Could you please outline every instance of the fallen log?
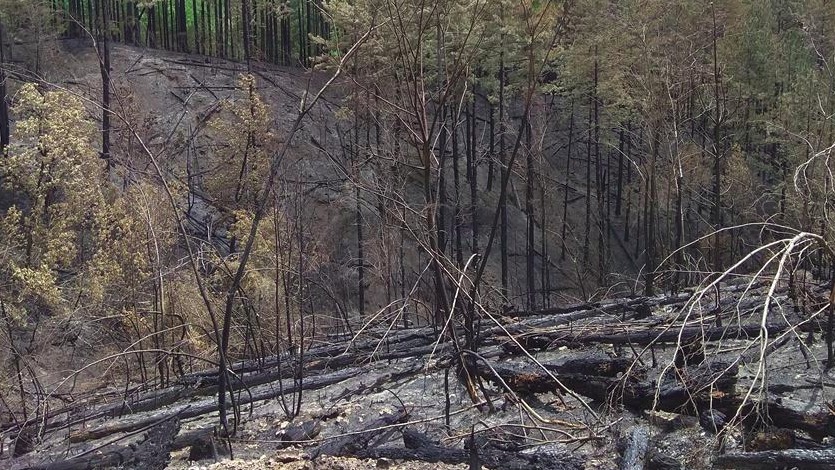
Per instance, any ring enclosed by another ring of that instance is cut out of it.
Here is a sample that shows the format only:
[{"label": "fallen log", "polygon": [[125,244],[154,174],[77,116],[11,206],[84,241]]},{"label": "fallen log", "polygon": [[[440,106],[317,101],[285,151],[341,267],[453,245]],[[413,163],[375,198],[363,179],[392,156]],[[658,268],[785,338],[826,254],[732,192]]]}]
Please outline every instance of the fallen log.
[{"label": "fallen log", "polygon": [[569,360],[561,364],[543,364],[545,368],[554,373],[561,374],[577,374],[592,375],[608,377],[614,377],[621,373],[624,373],[632,367],[632,373],[642,374],[645,373],[645,369],[639,366],[635,366],[635,360],[625,357],[612,358],[606,357],[585,357],[587,358],[573,359]]},{"label": "fallen log", "polygon": [[733,452],[718,456],[714,461],[714,465],[720,468],[749,469],[796,468],[812,470],[835,468],[835,448],[816,450],[792,449],[777,451],[747,452]]},{"label": "fallen log", "polygon": [[[672,327],[664,329],[656,329],[633,331],[626,331],[595,333],[579,333],[572,336],[570,340],[574,342],[591,343],[647,345],[649,344],[685,342],[700,339],[704,341],[714,341],[726,339],[752,339],[758,337],[762,332],[761,325],[754,324],[750,325],[730,325],[723,327],[715,327],[705,328],[701,326]],[[771,323],[766,326],[766,331],[772,336],[787,330],[789,325],[785,323]]]},{"label": "fallen log", "polygon": [[172,444],[172,450],[178,450],[189,447],[189,461],[197,461],[209,458],[216,460],[221,455],[229,455],[229,450],[227,444],[217,437],[215,427],[205,427],[179,433]]},{"label": "fallen log", "polygon": [[548,315],[562,315],[586,311],[593,311],[599,314],[620,315],[629,312],[634,312],[640,315],[659,307],[687,302],[693,293],[687,292],[674,295],[658,297],[632,297],[596,302],[579,303],[570,305],[553,307],[537,310],[516,310],[508,312],[506,315],[519,318],[524,317]]},{"label": "fallen log", "polygon": [[[643,296],[605,300],[597,302],[586,302],[535,310],[514,310],[507,313],[508,316],[520,318],[533,316],[556,315],[561,315],[585,311],[596,311],[602,314],[614,315],[629,312],[641,314],[648,310],[673,305],[685,305],[694,296],[691,288],[677,294],[653,296],[649,297]],[[729,306],[736,303],[737,298],[733,294],[746,292],[746,296],[757,296],[757,290],[769,284],[763,281],[754,281],[749,283],[746,279],[736,282],[722,283],[719,288],[720,296],[719,306]],[[777,290],[782,296],[787,290],[784,286]],[[715,301],[715,294],[710,293],[708,299]]]},{"label": "fallen log", "polygon": [[[644,346],[652,344],[674,344],[680,342],[684,343],[696,340],[713,341],[732,339],[755,339],[763,332],[759,324],[743,325],[729,325],[721,327],[683,326],[674,326],[662,328],[652,326],[640,327],[633,323],[626,326],[602,326],[576,327],[569,330],[559,329],[552,331],[536,330],[518,337],[516,341],[530,349],[549,350],[565,346],[570,347],[587,346],[593,344],[632,345]],[[790,327],[786,322],[766,324],[766,331],[772,337],[785,331]]]},{"label": "fallen log", "polygon": [[[114,417],[154,410],[189,397],[213,395],[217,393],[217,370],[190,374],[183,383],[161,390],[146,394],[129,401],[107,405],[97,410],[93,415],[85,416],[83,420],[90,420],[102,417]],[[334,370],[378,360],[389,360],[410,357],[417,357],[428,354],[433,350],[433,345],[423,333],[410,332],[406,337],[409,341],[403,348],[390,353],[359,352],[340,356],[330,356],[331,348],[326,355],[313,354],[305,359],[304,372],[305,377],[311,373],[329,369]],[[298,364],[296,359],[284,359],[280,370],[270,370],[279,363],[273,355],[271,359],[264,361],[259,369],[258,361],[249,361],[238,364],[236,373],[247,371],[253,372],[231,380],[231,386],[235,391],[254,387],[282,379],[290,378],[295,374]],[[436,348],[438,353],[444,352],[451,346],[443,344]],[[340,346],[340,351],[344,352],[344,346]],[[54,429],[54,425],[47,428]]]},{"label": "fallen log", "polygon": [[55,462],[44,463],[26,468],[26,470],[88,470],[105,468],[117,466],[122,469],[163,470],[167,467],[175,437],[179,429],[179,420],[175,418],[164,421],[149,430],[141,442],[125,446],[114,447],[108,446],[90,455],[86,455]]},{"label": "fallen log", "polygon": [[[53,422],[46,426],[43,430],[52,430],[88,422],[96,419],[108,417],[122,417],[133,414],[155,410],[170,405],[187,398],[215,395],[218,391],[216,377],[205,376],[202,381],[191,386],[177,385],[142,396],[132,401],[124,401],[103,406],[91,414],[82,416],[78,418],[60,422]],[[293,377],[295,369],[289,367],[281,370],[256,373],[232,380],[230,386],[234,392]],[[316,372],[329,368],[343,368],[354,361],[335,364],[329,364],[325,361],[319,360],[306,364],[303,382],[311,372]]]},{"label": "fallen log", "polygon": [[321,455],[344,456],[355,456],[368,447],[372,440],[390,427],[395,424],[404,422],[408,418],[409,414],[405,409],[401,409],[395,412],[386,414],[376,419],[369,423],[360,431],[353,433],[327,441],[316,449],[312,451],[310,455],[315,458]]},{"label": "fallen log", "polygon": [[[602,402],[614,401],[636,410],[652,409],[696,416],[703,410],[714,409],[733,417],[739,409],[749,422],[764,421],[768,423],[777,423],[780,427],[804,430],[814,440],[819,441],[828,436],[835,436],[835,416],[827,410],[809,411],[796,410],[775,401],[746,400],[742,397],[734,395],[737,366],[718,362],[708,363],[688,371],[685,384],[671,381],[660,385],[632,376],[619,378],[573,374],[565,374],[556,376],[565,388],[591,399]],[[556,382],[542,370],[526,367],[495,366],[491,369],[480,364],[476,372],[486,380],[496,383],[495,370],[504,382],[515,391],[523,393],[540,393],[562,391]]]},{"label": "fallen log", "polygon": [[620,468],[622,470],[643,470],[644,468],[648,452],[649,442],[649,432],[646,426],[638,425],[633,428],[626,439],[625,447]]},{"label": "fallen log", "polygon": [[280,449],[298,443],[311,440],[317,436],[321,431],[321,422],[318,420],[308,420],[297,425],[291,426],[284,430],[280,437],[281,443],[279,443],[277,448]]},{"label": "fallen log", "polygon": [[653,470],[684,470],[685,466],[678,460],[668,455],[661,452],[653,446],[649,451],[646,461],[646,468]]},{"label": "fallen log", "polygon": [[[147,417],[129,422],[119,422],[81,431],[70,435],[70,442],[76,443],[104,437],[112,434],[137,430],[173,415],[178,415],[180,419],[188,419],[217,411],[218,407],[215,401],[198,405],[186,405]],[[284,393],[294,393],[300,390],[314,390],[337,383],[360,374],[365,369],[357,368],[350,368],[329,374],[320,376],[307,378],[300,387],[296,384],[288,384],[283,387]],[[242,405],[274,398],[280,394],[277,388],[249,396],[244,394],[238,399],[238,404]]]},{"label": "fallen log", "polygon": [[[403,435],[406,448],[392,447],[369,449],[357,452],[351,456],[362,458],[387,459],[417,461],[433,463],[461,464],[468,463],[473,466],[471,450],[445,447],[436,444],[420,433],[409,429],[404,429]],[[584,461],[566,451],[551,452],[544,446],[540,449],[533,449],[523,452],[505,452],[492,449],[477,449],[475,453],[479,463],[491,468],[510,470],[578,470],[584,468]]]},{"label": "fallen log", "polygon": [[[577,383],[582,382],[583,378],[587,377],[598,385],[601,380],[608,383],[620,373],[626,372],[633,364],[633,360],[626,358],[588,358],[568,361],[562,364],[542,364],[545,368],[559,379],[567,388],[582,394],[584,394],[566,382]],[[549,374],[537,367],[500,365],[492,367],[499,375],[514,391],[524,393],[545,393],[558,391],[559,385]],[[478,373],[484,378],[493,382],[497,382],[495,375],[490,368],[485,365],[478,365]],[[634,376],[644,377],[646,372],[642,366],[633,367]],[[587,394],[591,398],[597,398]]]}]

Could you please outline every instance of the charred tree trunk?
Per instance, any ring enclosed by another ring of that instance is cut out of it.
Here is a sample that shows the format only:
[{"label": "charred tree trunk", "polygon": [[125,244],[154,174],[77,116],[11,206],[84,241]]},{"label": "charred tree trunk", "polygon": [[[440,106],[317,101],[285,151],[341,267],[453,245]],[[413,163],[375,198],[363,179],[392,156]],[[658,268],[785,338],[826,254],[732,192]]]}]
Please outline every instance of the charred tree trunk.
[{"label": "charred tree trunk", "polygon": [[629,243],[630,237],[630,225],[631,217],[630,219],[632,204],[632,193],[634,192],[631,188],[631,169],[632,165],[631,156],[632,144],[631,125],[627,125],[627,130],[628,138],[626,147],[627,169],[626,167],[627,175],[627,201],[624,222],[624,241]]},{"label": "charred tree trunk", "polygon": [[4,29],[2,19],[0,17],[0,156],[1,158],[6,148],[10,142],[9,116],[8,111],[8,104],[6,98],[7,93],[6,89],[5,64],[5,54]]},{"label": "charred tree trunk", "polygon": [[[502,182],[506,181],[510,175],[508,173],[506,153],[505,138],[506,125],[505,124],[505,107],[504,94],[506,82],[506,74],[504,66],[504,51],[500,51],[499,88],[499,145],[501,176]],[[508,264],[508,218],[506,197],[500,202],[500,247],[501,269],[501,291],[503,300],[505,305],[509,305]]]},{"label": "charred tree trunk", "polygon": [[584,265],[588,265],[590,254],[591,222],[591,198],[592,178],[591,174],[592,160],[592,148],[594,109],[593,96],[590,98],[587,123],[586,140],[586,150],[585,197],[585,222],[582,260]]},{"label": "charred tree trunk", "polygon": [[[180,52],[189,53],[187,16],[186,9],[186,0],[178,0],[176,6],[177,36],[177,47]],[[196,22],[196,11],[191,11],[194,16]]]},{"label": "charred tree trunk", "polygon": [[242,12],[243,48],[244,59],[246,63],[248,72],[251,73],[252,69],[251,58],[251,22],[251,15],[250,0],[242,0],[241,6]]},{"label": "charred tree trunk", "polygon": [[[607,186],[606,182],[607,174],[607,170],[603,166],[603,162],[600,153],[600,134],[599,101],[597,92],[598,84],[598,60],[595,58],[594,68],[593,89],[594,127],[594,147],[596,171],[595,183],[596,189],[598,241],[598,285],[602,286],[605,285],[606,268],[606,248],[605,244],[607,215],[605,209],[605,202],[607,195]],[[597,57],[597,49],[595,46],[595,57]]]},{"label": "charred tree trunk", "polygon": [[[351,155],[351,165],[355,181],[355,218],[357,238],[357,249],[358,297],[358,311],[361,319],[365,317],[365,265],[364,244],[363,221],[361,206],[361,189],[359,183],[360,170],[359,165],[360,150],[359,149],[360,130],[359,107],[358,98],[355,103],[353,143]],[[355,95],[358,96],[359,89],[355,89]]]},{"label": "charred tree trunk", "polygon": [[619,217],[621,216],[623,189],[624,154],[624,130],[622,127],[619,131],[618,161],[617,187],[616,188],[615,216]]},{"label": "charred tree trunk", "polygon": [[478,170],[478,164],[476,146],[476,126],[477,122],[476,115],[476,99],[477,95],[473,94],[472,110],[470,114],[470,123],[471,121],[469,148],[469,168],[470,198],[470,209],[472,240],[472,248],[471,252],[476,255],[479,251],[479,226],[477,214]]},{"label": "charred tree trunk", "polygon": [[526,181],[525,207],[526,221],[526,262],[527,308],[532,311],[535,307],[535,294],[536,288],[534,263],[535,265],[535,229],[533,195],[534,177],[532,147],[532,128],[529,121],[525,129],[526,137]]},{"label": "charred tree trunk", "polygon": [[[720,134],[722,117],[720,106],[720,88],[721,84],[718,61],[716,16],[714,7],[711,3],[711,8],[713,23],[713,29],[712,46],[713,52],[714,106],[714,119],[713,136],[714,156],[713,161],[711,221],[714,230],[722,229],[721,190],[722,158],[722,147]],[[713,258],[713,269],[718,272],[722,270],[722,260],[718,232],[714,235]]]},{"label": "charred tree trunk", "polygon": [[495,150],[495,109],[493,104],[488,99],[489,113],[489,149],[488,172],[486,186],[486,191],[491,192],[493,187],[495,159],[496,155]]},{"label": "charred tree trunk", "polygon": [[563,208],[561,236],[561,252],[560,259],[565,261],[566,253],[566,242],[568,219],[569,185],[569,179],[571,171],[572,148],[574,133],[574,102],[572,98],[570,107],[569,116],[568,142],[567,146],[566,161]]},{"label": "charred tree trunk", "polygon": [[660,145],[659,130],[655,128],[654,132],[652,154],[647,185],[647,194],[645,194],[645,209],[644,213],[646,230],[645,236],[646,254],[645,295],[650,296],[654,294],[655,280],[656,258],[656,244],[655,235],[656,229],[655,225],[656,221],[656,169],[659,150]]},{"label": "charred tree trunk", "polygon": [[452,124],[452,153],[454,198],[454,213],[452,218],[453,228],[454,244],[453,249],[455,253],[455,258],[459,267],[463,267],[464,263],[463,254],[462,237],[461,228],[462,230],[461,209],[461,189],[459,140],[458,116],[453,113],[450,117]]},{"label": "charred tree trunk", "polygon": [[98,50],[100,69],[102,84],[102,145],[101,158],[107,161],[110,168],[114,165],[111,160],[110,147],[111,120],[110,111],[110,103],[111,99],[110,92],[110,56],[109,9],[108,2],[100,2],[99,16],[100,20],[99,31]]}]

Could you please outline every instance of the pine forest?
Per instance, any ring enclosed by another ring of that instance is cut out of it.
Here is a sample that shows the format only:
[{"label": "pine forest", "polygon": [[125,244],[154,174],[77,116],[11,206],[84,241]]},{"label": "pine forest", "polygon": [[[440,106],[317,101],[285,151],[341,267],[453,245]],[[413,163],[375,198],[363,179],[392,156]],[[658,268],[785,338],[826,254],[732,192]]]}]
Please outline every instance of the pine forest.
[{"label": "pine forest", "polygon": [[835,3],[829,0],[221,0],[0,0],[0,468],[7,469],[545,469],[835,469]]}]

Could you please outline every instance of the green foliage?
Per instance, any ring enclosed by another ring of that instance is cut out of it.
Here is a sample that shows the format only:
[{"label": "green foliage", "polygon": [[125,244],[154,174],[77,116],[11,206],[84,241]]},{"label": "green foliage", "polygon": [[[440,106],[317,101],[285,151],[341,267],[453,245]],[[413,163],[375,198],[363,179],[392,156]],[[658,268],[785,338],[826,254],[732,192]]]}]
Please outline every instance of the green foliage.
[{"label": "green foliage", "polygon": [[216,149],[218,167],[205,178],[204,187],[217,201],[227,207],[254,210],[253,205],[263,182],[269,171],[269,158],[277,143],[277,139],[271,130],[272,122],[268,109],[258,93],[255,78],[250,75],[243,75],[239,78],[238,87],[239,98],[226,102],[224,108],[226,112],[211,121],[211,125],[219,137]]},{"label": "green foliage", "polygon": [[[73,271],[88,258],[83,251],[83,234],[91,232],[96,211],[102,204],[103,165],[93,148],[93,128],[79,99],[61,91],[40,92],[34,84],[25,84],[18,93],[13,111],[18,117],[15,135],[16,144],[8,149],[8,156],[0,162],[4,185],[17,201],[4,215],[0,237],[6,243],[0,271],[7,281],[1,295],[10,303],[25,309],[27,304],[34,302],[54,308],[59,308],[60,292],[57,270]],[[17,314],[19,322],[25,320],[26,314],[20,309]]]}]

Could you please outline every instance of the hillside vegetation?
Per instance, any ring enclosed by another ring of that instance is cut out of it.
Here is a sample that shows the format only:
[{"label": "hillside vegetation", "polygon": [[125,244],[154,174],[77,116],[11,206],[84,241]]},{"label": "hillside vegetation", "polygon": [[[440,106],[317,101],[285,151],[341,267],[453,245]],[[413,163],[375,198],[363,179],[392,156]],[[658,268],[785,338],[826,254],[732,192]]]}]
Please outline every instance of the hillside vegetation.
[{"label": "hillside vegetation", "polygon": [[[99,419],[100,440],[118,431],[168,443],[164,455],[198,423],[229,443],[279,415],[291,425],[328,422],[333,410],[308,400],[307,390],[320,390],[319,400],[343,400],[334,387],[362,372],[375,386],[399,382],[405,405],[353,391],[367,413],[383,405],[379,426],[399,429],[413,455],[371,451],[392,438],[339,444],[334,429],[296,439],[317,447],[313,454],[466,463],[478,420],[490,417],[524,435],[519,448],[557,442],[583,444],[577,462],[560,449],[566,468],[618,466],[616,443],[637,441],[640,451],[644,412],[653,409],[703,418],[716,411],[748,438],[776,426],[793,430],[792,448],[817,452],[834,429],[825,413],[833,353],[832,155],[835,144],[835,11],[827,1],[753,0],[712,3],[640,1],[155,0],[0,0],[0,458],[29,455],[28,466],[95,452],[91,437],[59,458],[55,442],[75,435],[76,418]],[[807,409],[769,395],[794,372],[822,393],[791,392]],[[488,467],[536,466],[540,460],[493,449],[480,455]],[[145,412],[147,429],[109,421],[119,400]],[[417,412],[420,374],[436,412]],[[414,423],[434,420],[429,442],[406,432]],[[242,406],[261,402],[281,405],[246,419]],[[638,427],[617,426],[625,406]],[[524,396],[544,393],[554,401],[529,404]],[[684,463],[706,466],[714,452],[707,453]],[[792,349],[774,363],[768,357],[779,348]],[[741,460],[720,459],[715,464],[745,467]],[[370,435],[355,422],[343,432]],[[181,400],[205,397],[183,409]],[[508,407],[528,417],[503,415]]]}]

